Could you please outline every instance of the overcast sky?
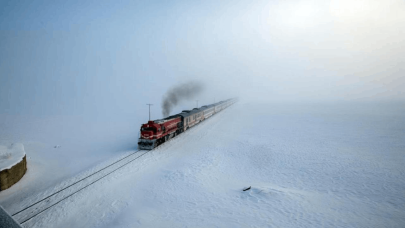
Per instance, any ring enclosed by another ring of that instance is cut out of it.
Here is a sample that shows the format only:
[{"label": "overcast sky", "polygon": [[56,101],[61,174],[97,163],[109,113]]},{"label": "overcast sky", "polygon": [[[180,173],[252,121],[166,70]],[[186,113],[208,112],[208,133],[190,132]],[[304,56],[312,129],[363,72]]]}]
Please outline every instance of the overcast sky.
[{"label": "overcast sky", "polygon": [[205,84],[205,91],[199,97],[200,105],[235,96],[248,100],[283,102],[296,101],[318,101],[405,100],[405,0],[393,0],[271,1],[104,1],[0,1],[0,113],[17,114],[27,113],[38,114],[57,114],[110,113],[117,109],[129,113],[146,108],[145,103],[154,103],[159,108],[162,97],[170,87],[188,80],[199,80]]}]

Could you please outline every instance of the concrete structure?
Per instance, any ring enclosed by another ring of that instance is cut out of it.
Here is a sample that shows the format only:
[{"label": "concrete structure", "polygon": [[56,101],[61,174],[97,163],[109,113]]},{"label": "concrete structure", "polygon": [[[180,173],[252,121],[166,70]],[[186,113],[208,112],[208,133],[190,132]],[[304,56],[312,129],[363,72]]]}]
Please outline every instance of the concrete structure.
[{"label": "concrete structure", "polygon": [[0,171],[0,191],[4,190],[9,188],[16,183],[23,177],[26,172],[27,169],[26,154],[21,161],[13,166],[9,169],[5,169]]},{"label": "concrete structure", "polygon": [[0,145],[0,191],[4,190],[9,188],[16,183],[23,177],[27,170],[27,163],[25,150],[23,144],[19,143],[14,143],[8,146],[4,145]]},{"label": "concrete structure", "polygon": [[0,227],[9,228],[22,228],[19,223],[14,220],[10,214],[8,214],[0,205]]}]

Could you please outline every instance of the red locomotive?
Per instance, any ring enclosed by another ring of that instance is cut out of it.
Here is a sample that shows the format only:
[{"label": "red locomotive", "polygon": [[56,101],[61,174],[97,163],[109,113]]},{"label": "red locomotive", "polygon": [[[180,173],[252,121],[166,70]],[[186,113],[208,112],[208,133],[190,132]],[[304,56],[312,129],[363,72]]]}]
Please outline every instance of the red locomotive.
[{"label": "red locomotive", "polygon": [[181,117],[177,116],[173,116],[160,120],[149,121],[141,126],[141,133],[138,145],[144,149],[152,149],[181,133],[183,129]]}]

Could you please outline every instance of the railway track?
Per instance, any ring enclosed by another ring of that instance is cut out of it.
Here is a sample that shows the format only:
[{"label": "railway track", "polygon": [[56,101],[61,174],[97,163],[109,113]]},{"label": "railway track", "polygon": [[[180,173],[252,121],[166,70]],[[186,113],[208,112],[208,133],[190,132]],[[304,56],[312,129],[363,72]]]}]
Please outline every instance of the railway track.
[{"label": "railway track", "polygon": [[[77,181],[63,188],[40,200],[12,214],[12,216],[16,221],[22,225],[37,216],[51,208],[69,197],[79,192],[102,179],[113,173],[119,169],[127,165],[153,150],[148,151],[138,150],[120,159]],[[136,153],[141,151],[143,153]]]},{"label": "railway track", "polygon": [[[134,161],[146,154],[156,149],[160,148],[163,144],[151,150],[137,150],[122,158],[102,168],[97,171],[90,174],[57,191],[42,199],[13,213],[12,216],[16,221],[22,225],[32,219],[44,212],[48,210],[61,202],[104,178]],[[141,154],[136,153],[141,151]]]}]

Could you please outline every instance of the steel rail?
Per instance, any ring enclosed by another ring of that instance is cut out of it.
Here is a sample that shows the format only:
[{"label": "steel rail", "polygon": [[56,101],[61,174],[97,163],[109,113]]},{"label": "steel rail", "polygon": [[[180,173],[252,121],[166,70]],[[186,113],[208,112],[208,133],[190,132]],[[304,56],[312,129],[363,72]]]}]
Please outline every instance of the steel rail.
[{"label": "steel rail", "polygon": [[133,155],[137,152],[141,151],[142,150],[137,150],[128,155],[105,167],[75,182],[67,186],[44,198],[29,206],[24,208],[19,211],[18,211],[11,215],[14,216],[24,211],[49,198],[74,185],[94,175],[119,162]]},{"label": "steel rail", "polygon": [[97,182],[107,176],[114,172],[130,163],[148,153],[153,150],[150,150],[137,157],[122,165],[110,172],[104,175],[98,179],[83,187],[76,191],[65,197],[53,204],[49,206],[32,216],[27,219],[26,219],[19,224],[23,224],[33,218],[45,211],[54,206],[62,201],[75,194],[93,184]]}]

